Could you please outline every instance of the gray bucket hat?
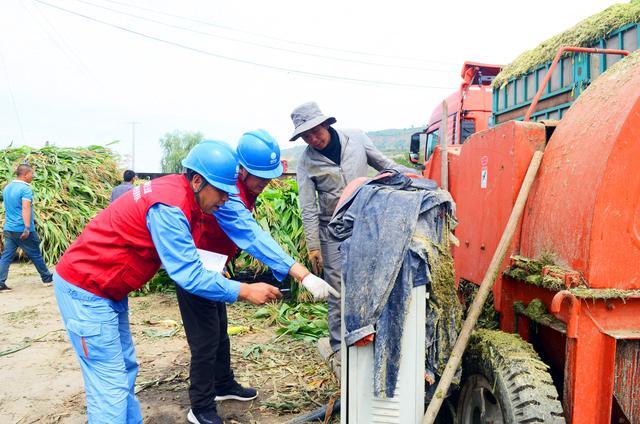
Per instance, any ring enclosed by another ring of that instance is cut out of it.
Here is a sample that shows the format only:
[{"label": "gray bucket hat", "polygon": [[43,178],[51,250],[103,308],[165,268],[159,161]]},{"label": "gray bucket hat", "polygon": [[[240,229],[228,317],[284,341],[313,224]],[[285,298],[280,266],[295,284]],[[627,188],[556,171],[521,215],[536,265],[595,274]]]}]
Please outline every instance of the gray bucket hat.
[{"label": "gray bucket hat", "polygon": [[295,108],[291,114],[291,118],[295,128],[290,141],[294,141],[304,132],[326,122],[330,125],[335,123],[336,119],[333,117],[323,115],[318,105],[314,102],[307,102]]}]

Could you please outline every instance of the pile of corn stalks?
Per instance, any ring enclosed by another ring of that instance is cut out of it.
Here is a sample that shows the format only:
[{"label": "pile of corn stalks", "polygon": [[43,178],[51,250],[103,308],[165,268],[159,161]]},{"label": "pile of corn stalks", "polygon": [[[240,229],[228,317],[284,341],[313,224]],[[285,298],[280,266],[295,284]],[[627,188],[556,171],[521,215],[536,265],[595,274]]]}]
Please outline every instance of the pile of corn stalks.
[{"label": "pile of corn stalks", "polygon": [[533,49],[524,52],[510,64],[504,68],[493,81],[493,87],[500,88],[512,78],[516,78],[544,63],[552,60],[561,46],[573,46],[588,47],[596,40],[605,36],[614,30],[630,23],[640,22],[640,0],[632,0],[627,3],[615,4],[601,12],[585,19],[573,27],[543,42]]},{"label": "pile of corn stalks", "polygon": [[[298,192],[296,179],[277,179],[272,181],[258,198],[255,206],[254,217],[264,230],[271,234],[274,240],[291,256],[296,260],[309,268],[307,250],[300,210],[298,206]],[[257,273],[268,271],[266,266],[243,251],[234,261],[234,272],[249,271]]]},{"label": "pile of corn stalks", "polygon": [[[91,146],[84,148],[64,148],[48,146],[40,149],[34,149],[29,147],[11,148],[0,150],[0,188],[15,179],[15,171],[18,165],[25,162],[34,167],[34,178],[32,182],[34,193],[34,208],[37,232],[41,240],[41,249],[47,263],[54,264],[69,245],[79,234],[92,217],[108,205],[112,188],[119,183],[120,176],[114,155],[107,147]],[[4,203],[0,208],[0,221],[4,226]]]}]

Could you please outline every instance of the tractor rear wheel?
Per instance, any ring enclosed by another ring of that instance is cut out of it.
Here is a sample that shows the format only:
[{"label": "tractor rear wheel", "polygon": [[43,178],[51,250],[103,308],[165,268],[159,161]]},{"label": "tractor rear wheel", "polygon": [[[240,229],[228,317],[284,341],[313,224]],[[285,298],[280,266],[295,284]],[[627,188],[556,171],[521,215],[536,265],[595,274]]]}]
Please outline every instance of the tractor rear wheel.
[{"label": "tractor rear wheel", "polygon": [[491,330],[478,330],[473,335],[463,361],[463,383],[458,402],[457,419],[458,424],[480,424],[553,423],[558,424],[565,423],[562,407],[548,370],[548,366],[541,360],[531,345],[527,343],[517,335]]}]

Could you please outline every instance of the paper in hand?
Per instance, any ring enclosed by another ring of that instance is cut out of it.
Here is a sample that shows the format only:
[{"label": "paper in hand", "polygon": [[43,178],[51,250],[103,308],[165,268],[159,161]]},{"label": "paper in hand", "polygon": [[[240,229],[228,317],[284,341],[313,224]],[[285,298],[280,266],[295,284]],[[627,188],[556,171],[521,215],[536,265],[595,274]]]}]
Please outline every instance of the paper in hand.
[{"label": "paper in hand", "polygon": [[227,260],[227,256],[213,252],[201,249],[197,249],[205,269],[209,270],[209,271],[222,273]]}]

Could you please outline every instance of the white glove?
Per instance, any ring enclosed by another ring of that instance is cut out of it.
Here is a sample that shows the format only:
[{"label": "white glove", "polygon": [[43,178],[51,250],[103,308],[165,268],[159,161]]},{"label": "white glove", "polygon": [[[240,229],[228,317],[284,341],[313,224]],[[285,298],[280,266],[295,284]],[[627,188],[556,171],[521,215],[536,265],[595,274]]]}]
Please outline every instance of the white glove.
[{"label": "white glove", "polygon": [[340,298],[340,293],[330,286],[327,282],[313,274],[308,274],[302,281],[302,285],[313,295],[315,300],[323,300],[327,298],[329,294],[330,294],[337,298]]}]

